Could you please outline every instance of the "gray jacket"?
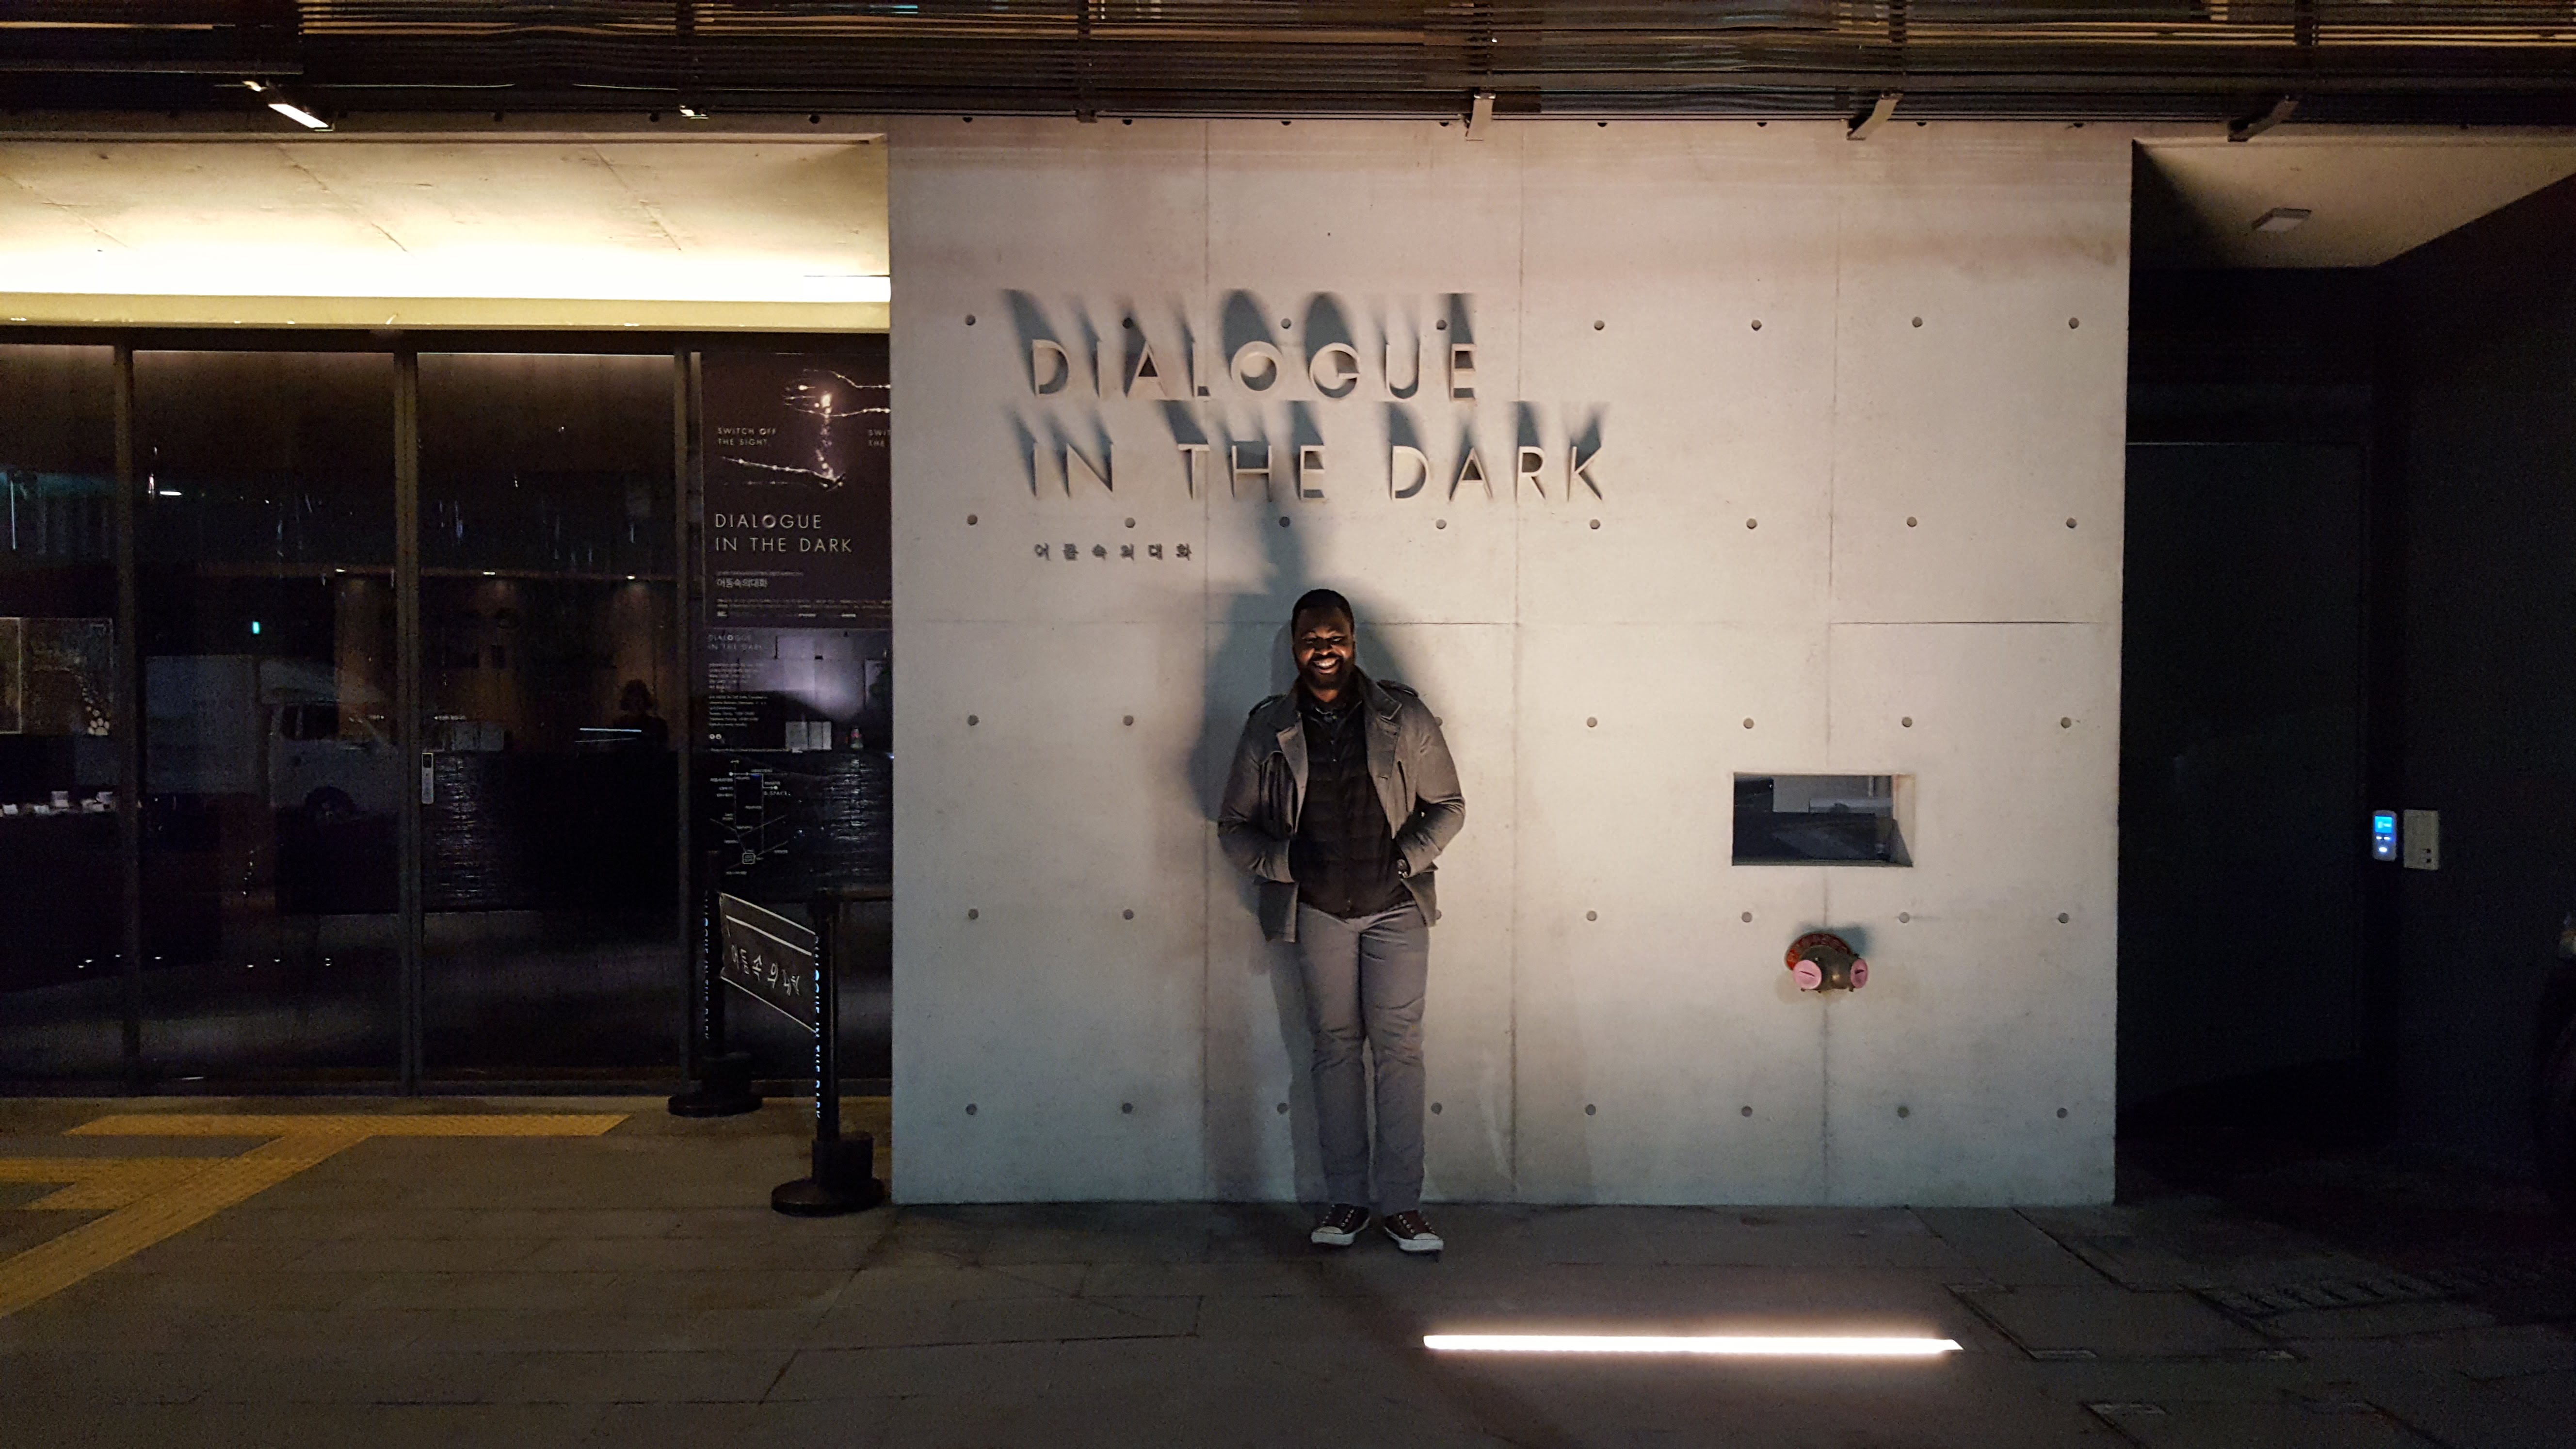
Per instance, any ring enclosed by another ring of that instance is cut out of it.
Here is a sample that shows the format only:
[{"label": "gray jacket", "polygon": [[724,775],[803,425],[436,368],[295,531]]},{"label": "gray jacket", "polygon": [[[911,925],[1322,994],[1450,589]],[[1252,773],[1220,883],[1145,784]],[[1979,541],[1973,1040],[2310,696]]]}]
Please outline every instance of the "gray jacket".
[{"label": "gray jacket", "polygon": [[[1219,837],[1229,859],[1260,882],[1260,916],[1266,938],[1276,941],[1294,941],[1297,892],[1290,866],[1290,843],[1299,820],[1309,769],[1303,722],[1294,693],[1268,697],[1251,711],[1233,759],[1219,811]],[[1394,838],[1398,872],[1429,923],[1437,920],[1434,861],[1463,825],[1465,811],[1457,773],[1437,720],[1412,689],[1361,677],[1367,718],[1367,763]]]}]

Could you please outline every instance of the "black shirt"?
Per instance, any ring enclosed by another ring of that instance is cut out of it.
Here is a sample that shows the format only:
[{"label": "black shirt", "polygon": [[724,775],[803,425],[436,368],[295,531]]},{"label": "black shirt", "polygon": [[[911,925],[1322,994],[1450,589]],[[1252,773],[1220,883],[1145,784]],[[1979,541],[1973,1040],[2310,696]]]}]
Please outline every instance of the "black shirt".
[{"label": "black shirt", "polygon": [[1297,696],[1309,762],[1308,780],[1298,826],[1290,845],[1290,863],[1302,902],[1336,917],[1350,920],[1403,905],[1408,895],[1397,873],[1393,836],[1369,770],[1364,684],[1356,681],[1330,706],[1317,703],[1300,688]]}]

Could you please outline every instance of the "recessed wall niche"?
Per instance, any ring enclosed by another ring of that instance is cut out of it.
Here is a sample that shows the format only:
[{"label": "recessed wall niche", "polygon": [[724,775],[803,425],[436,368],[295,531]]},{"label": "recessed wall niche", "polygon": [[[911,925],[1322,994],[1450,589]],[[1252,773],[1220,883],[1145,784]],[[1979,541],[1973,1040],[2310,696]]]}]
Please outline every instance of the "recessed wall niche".
[{"label": "recessed wall niche", "polygon": [[1911,776],[1744,774],[1734,776],[1733,863],[1739,865],[1778,864],[1912,866],[1907,840],[1912,822],[1913,784]]}]

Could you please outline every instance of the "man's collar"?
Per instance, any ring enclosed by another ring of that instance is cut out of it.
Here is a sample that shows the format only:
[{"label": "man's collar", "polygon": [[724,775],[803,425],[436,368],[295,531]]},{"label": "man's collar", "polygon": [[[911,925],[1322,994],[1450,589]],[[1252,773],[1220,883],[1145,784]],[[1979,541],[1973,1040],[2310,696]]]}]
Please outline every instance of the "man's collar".
[{"label": "man's collar", "polygon": [[1370,691],[1372,681],[1354,665],[1351,670],[1351,681],[1329,705],[1311,696],[1301,676],[1292,688],[1292,695],[1301,712],[1310,709],[1338,718],[1344,715],[1366,698]]}]

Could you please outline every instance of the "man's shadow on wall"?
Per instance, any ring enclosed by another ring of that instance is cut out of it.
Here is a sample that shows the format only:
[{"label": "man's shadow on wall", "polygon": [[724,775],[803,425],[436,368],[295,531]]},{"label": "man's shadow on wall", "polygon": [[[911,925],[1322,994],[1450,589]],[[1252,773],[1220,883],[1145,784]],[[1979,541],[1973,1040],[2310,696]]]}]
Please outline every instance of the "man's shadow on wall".
[{"label": "man's shadow on wall", "polygon": [[[1201,731],[1191,755],[1192,779],[1206,820],[1216,821],[1226,780],[1250,710],[1263,700],[1294,688],[1288,611],[1311,588],[1334,588],[1349,598],[1359,618],[1358,666],[1373,679],[1407,682],[1405,653],[1371,625],[1379,598],[1363,581],[1319,574],[1300,536],[1292,475],[1268,497],[1236,498],[1222,475],[1210,477],[1209,561],[1252,553],[1261,558],[1260,586],[1210,598],[1205,706]],[[1260,1039],[1260,1024],[1250,1023],[1242,1052],[1208,1054],[1203,1146],[1211,1198],[1232,1201],[1272,1199],[1261,1143],[1275,1126],[1276,1100],[1264,1087],[1252,1043]],[[1266,978],[1277,1036],[1285,1061],[1296,1195],[1321,1200],[1323,1186],[1310,1068],[1312,1044],[1295,946],[1262,941],[1243,967],[1231,952],[1211,952],[1211,969]],[[1226,864],[1227,887],[1209,893],[1211,945],[1235,930],[1258,936],[1258,885]]]}]

